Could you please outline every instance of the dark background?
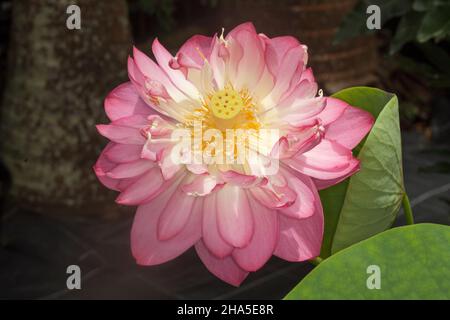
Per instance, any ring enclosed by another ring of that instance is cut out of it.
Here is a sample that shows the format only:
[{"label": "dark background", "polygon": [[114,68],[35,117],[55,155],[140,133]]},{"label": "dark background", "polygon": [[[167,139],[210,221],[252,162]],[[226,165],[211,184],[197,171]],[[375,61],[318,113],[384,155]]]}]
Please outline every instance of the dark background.
[{"label": "dark background", "polygon": [[[430,0],[425,7],[416,6],[423,1],[291,0],[194,0],[190,1],[174,0],[78,0],[0,1],[0,135],[0,189],[1,211],[0,238],[0,298],[66,299],[89,298],[155,299],[160,298],[281,298],[313,268],[307,263],[288,263],[273,257],[263,269],[248,278],[240,288],[234,288],[211,276],[192,250],[162,266],[142,267],[136,265],[130,251],[129,236],[134,209],[122,207],[114,203],[115,194],[99,184],[91,168],[106,141],[97,134],[94,124],[106,122],[102,103],[108,91],[126,80],[126,58],[134,44],[150,55],[151,40],[156,36],[173,52],[193,34],[213,34],[225,27],[226,31],[243,21],[253,21],[258,31],[271,36],[292,34],[309,47],[310,62],[320,86],[328,95],[348,86],[366,85],[379,87],[399,95],[403,145],[405,182],[417,221],[449,224],[450,202],[450,99],[450,63],[449,54],[450,14],[445,2]],[[370,33],[365,26],[367,5],[377,3],[381,8],[383,28]],[[66,267],[73,264],[80,265],[82,272],[82,290],[66,290]],[[66,29],[66,7],[75,3],[81,7],[81,30]],[[425,35],[418,29],[429,15],[434,23]],[[401,211],[396,225],[405,224]]]}]

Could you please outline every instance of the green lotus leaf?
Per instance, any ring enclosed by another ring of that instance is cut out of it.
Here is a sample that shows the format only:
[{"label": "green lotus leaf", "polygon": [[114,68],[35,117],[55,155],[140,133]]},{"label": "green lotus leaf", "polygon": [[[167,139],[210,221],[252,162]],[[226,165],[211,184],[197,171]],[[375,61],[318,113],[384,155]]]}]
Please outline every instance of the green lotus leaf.
[{"label": "green lotus leaf", "polygon": [[450,251],[448,250],[450,241],[450,227],[436,224],[418,224],[391,229],[347,248],[326,259],[310,272],[284,299],[450,299]]},{"label": "green lotus leaf", "polygon": [[350,178],[330,188],[321,191],[320,195],[324,209],[325,221],[325,229],[321,256],[325,257],[355,243],[368,238],[390,228],[400,208],[405,192],[403,180],[401,141],[399,122],[398,100],[396,96],[378,89],[365,87],[356,87],[340,91],[333,96],[345,101],[351,105],[366,110],[372,114],[376,120],[372,129],[365,139],[355,148],[354,153],[361,162],[361,170]]}]

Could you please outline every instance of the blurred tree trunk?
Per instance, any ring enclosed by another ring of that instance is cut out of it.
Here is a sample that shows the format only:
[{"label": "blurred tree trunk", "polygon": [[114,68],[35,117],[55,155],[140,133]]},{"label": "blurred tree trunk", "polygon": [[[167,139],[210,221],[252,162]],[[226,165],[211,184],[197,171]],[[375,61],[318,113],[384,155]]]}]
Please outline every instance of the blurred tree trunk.
[{"label": "blurred tree trunk", "polygon": [[[69,208],[85,212],[99,211],[111,196],[96,180],[92,167],[105,141],[96,133],[95,124],[104,122],[103,99],[111,89],[126,79],[126,59],[131,43],[127,5],[125,0],[102,1],[80,0],[44,0],[13,0],[12,22],[9,53],[7,82],[1,112],[1,155],[13,178],[12,197],[17,201],[38,210],[56,210],[63,211]],[[66,27],[67,7],[75,3],[81,8],[81,29],[70,30]]]}]

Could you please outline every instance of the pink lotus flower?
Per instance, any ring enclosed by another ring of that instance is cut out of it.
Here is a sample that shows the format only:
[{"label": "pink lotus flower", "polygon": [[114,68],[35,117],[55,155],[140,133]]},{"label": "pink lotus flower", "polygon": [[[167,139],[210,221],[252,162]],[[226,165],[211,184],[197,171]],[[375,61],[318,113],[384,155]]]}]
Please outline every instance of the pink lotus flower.
[{"label": "pink lotus flower", "polygon": [[[318,190],[335,184],[355,173],[360,164],[351,151],[367,133],[373,124],[372,115],[335,98],[323,97],[317,86],[311,69],[306,67],[308,56],[306,47],[290,36],[270,38],[262,34],[257,34],[252,23],[245,23],[235,28],[225,37],[195,35],[185,43],[174,57],[156,39],[152,46],[155,62],[135,47],[128,61],[129,81],[114,89],[105,100],[105,110],[112,123],[97,126],[99,132],[111,141],[101,154],[94,168],[99,179],[106,187],[121,192],[116,201],[120,204],[138,206],[131,233],[132,252],[139,265],[157,265],[175,258],[193,246],[209,271],[224,281],[237,286],[252,272],[261,268],[273,254],[288,261],[303,261],[319,256],[323,233],[323,213]],[[264,161],[259,165],[245,163],[237,165],[181,163],[174,162],[170,154],[175,144],[170,138],[174,130],[181,127],[191,131],[195,119],[208,127],[223,130],[230,128],[277,129],[282,137],[270,149],[269,153],[259,155]],[[279,170],[274,174],[265,173],[266,161],[279,160]],[[230,96],[237,109],[229,110],[224,99]]]}]

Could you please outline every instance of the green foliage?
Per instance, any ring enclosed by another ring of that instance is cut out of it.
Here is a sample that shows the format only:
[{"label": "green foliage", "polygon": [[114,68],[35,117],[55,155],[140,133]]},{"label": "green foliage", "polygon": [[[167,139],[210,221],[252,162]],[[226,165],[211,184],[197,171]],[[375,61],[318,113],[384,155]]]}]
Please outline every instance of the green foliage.
[{"label": "green foliage", "polygon": [[401,58],[397,61],[400,68],[406,71],[414,71],[418,72],[422,69],[429,67],[423,78],[431,85],[435,87],[450,87],[450,56],[445,49],[450,38],[450,1],[444,0],[361,0],[350,14],[344,20],[335,37],[335,42],[338,43],[361,34],[375,33],[379,30],[369,30],[366,26],[366,21],[368,17],[366,10],[369,5],[374,4],[380,6],[382,30],[392,30],[389,53],[394,54],[398,52],[407,44],[412,45],[413,52],[409,51],[405,56],[407,61]]},{"label": "green foliage", "polygon": [[156,19],[164,31],[170,31],[173,27],[175,23],[173,16],[174,8],[174,0],[137,0],[137,7]]},{"label": "green foliage", "polygon": [[352,244],[370,237],[389,228],[394,220],[399,209],[405,192],[403,181],[401,145],[398,110],[398,102],[395,95],[374,88],[362,87],[356,87],[343,90],[333,96],[340,99],[352,105],[368,111],[376,118],[376,122],[368,135],[353,152],[361,162],[361,170],[349,179],[335,186],[321,191],[320,194],[325,216],[325,229],[321,256],[326,257]]},{"label": "green foliage", "polygon": [[381,24],[384,25],[391,19],[405,15],[411,8],[411,0],[360,0],[355,7],[353,11],[348,14],[343,21],[338,31],[335,36],[335,42],[339,43],[350,38],[363,34],[367,34],[376,32],[376,30],[369,30],[366,25],[368,15],[366,12],[368,6],[372,5],[376,5],[380,7],[381,15]]},{"label": "green foliage", "polygon": [[[419,224],[415,225],[396,228],[384,232],[341,251],[322,262],[309,274],[287,295],[284,299],[450,299],[450,287],[449,276],[450,254],[448,247],[450,240],[450,227],[436,224]],[[370,277],[375,275],[367,268],[372,265],[379,266],[379,289],[373,288],[369,289],[366,282],[372,283]]]},{"label": "green foliage", "polygon": [[424,11],[424,16],[417,34],[417,40],[420,42],[425,42],[432,39],[436,39],[437,40],[447,38],[450,34],[450,3],[443,5],[437,5],[426,11]]},{"label": "green foliage", "polygon": [[404,44],[412,41],[425,42],[431,40],[437,40],[448,39],[450,36],[450,2],[442,0],[373,0],[360,0],[354,10],[344,19],[340,28],[335,37],[336,43],[358,35],[376,32],[376,30],[369,30],[366,26],[366,21],[368,17],[366,10],[369,5],[379,5],[381,13],[381,20],[382,26],[395,19],[399,19],[391,45],[391,53],[394,53],[401,49]]}]

